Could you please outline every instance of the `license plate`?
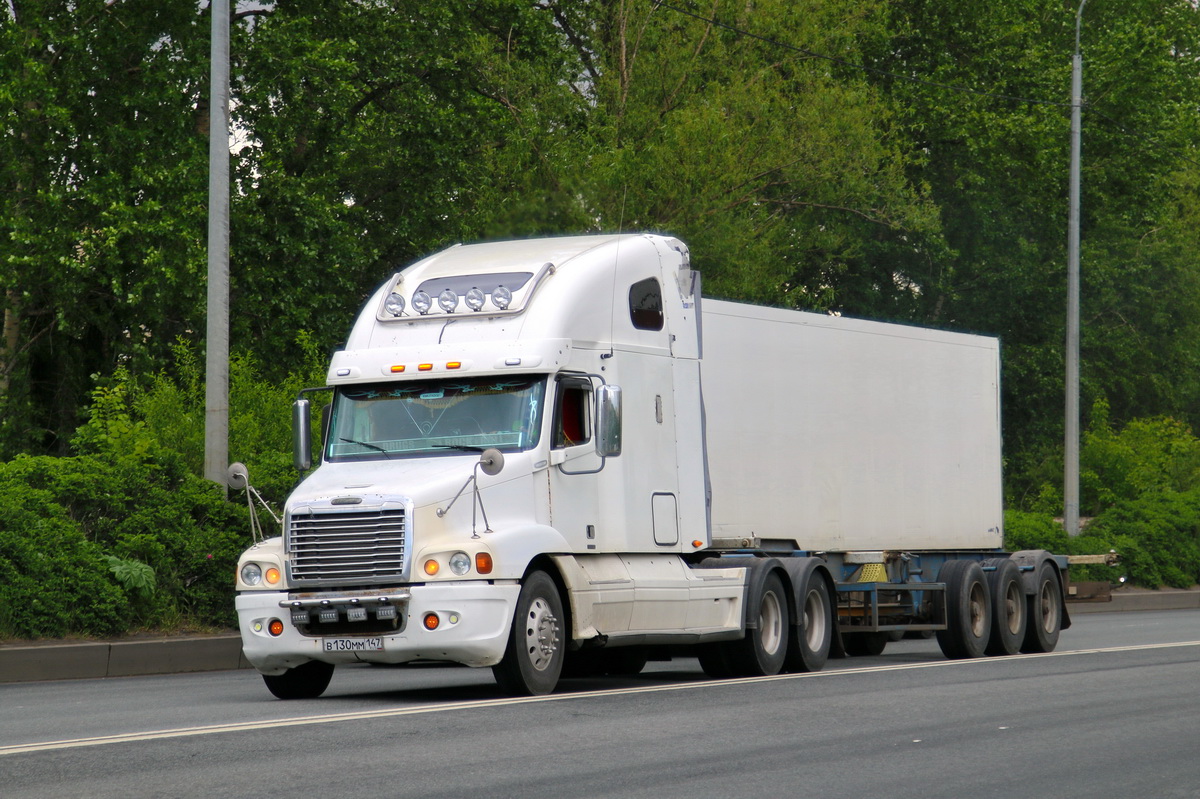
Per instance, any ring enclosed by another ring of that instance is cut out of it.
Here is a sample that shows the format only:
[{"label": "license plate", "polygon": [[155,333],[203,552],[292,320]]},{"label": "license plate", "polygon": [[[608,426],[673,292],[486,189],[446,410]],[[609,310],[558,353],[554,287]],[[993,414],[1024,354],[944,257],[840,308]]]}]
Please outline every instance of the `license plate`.
[{"label": "license plate", "polygon": [[323,651],[327,653],[354,652],[365,652],[384,651],[383,639],[379,637],[368,637],[364,638],[323,638]]}]

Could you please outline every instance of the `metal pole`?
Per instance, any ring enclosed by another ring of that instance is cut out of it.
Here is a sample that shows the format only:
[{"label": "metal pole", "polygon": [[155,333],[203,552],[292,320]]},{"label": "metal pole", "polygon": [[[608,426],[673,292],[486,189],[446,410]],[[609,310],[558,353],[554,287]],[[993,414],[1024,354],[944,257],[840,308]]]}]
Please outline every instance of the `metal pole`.
[{"label": "metal pole", "polygon": [[212,15],[209,174],[208,263],[206,350],[205,477],[226,486],[225,474],[228,464],[229,386],[229,35],[230,10],[228,0],[212,0],[209,11]]},{"label": "metal pole", "polygon": [[1080,49],[1080,35],[1083,10],[1087,0],[1081,1],[1076,18],[1076,40],[1072,65],[1071,140],[1069,200],[1068,261],[1068,295],[1066,349],[1065,445],[1064,450],[1064,527],[1069,536],[1079,535],[1079,452],[1080,444],[1079,381],[1080,257],[1079,230],[1082,81],[1082,59]]}]

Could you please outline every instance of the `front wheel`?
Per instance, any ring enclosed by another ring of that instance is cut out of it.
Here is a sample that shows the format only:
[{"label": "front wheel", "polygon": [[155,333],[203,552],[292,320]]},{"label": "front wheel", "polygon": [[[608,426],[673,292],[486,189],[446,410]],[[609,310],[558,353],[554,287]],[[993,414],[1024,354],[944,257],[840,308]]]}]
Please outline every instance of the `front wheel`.
[{"label": "front wheel", "polygon": [[262,675],[268,690],[277,698],[285,700],[315,698],[323,694],[330,683],[335,666],[321,661],[311,661],[289,669],[280,675]]},{"label": "front wheel", "polygon": [[556,686],[562,671],[565,655],[564,615],[561,597],[553,580],[545,572],[535,571],[527,576],[519,595],[506,651],[501,662],[493,667],[494,677],[503,691],[515,695],[543,695],[551,693]]}]

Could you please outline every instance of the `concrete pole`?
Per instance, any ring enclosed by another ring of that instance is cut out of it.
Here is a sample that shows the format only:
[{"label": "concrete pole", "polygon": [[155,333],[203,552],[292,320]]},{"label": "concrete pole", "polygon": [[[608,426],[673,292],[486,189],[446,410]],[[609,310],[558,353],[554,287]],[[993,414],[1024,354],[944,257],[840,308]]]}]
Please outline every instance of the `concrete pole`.
[{"label": "concrete pole", "polygon": [[1071,138],[1069,202],[1068,261],[1068,295],[1066,349],[1066,383],[1064,461],[1064,527],[1069,536],[1079,535],[1079,460],[1080,438],[1079,384],[1080,268],[1080,171],[1081,149],[1082,63],[1080,48],[1080,36],[1082,13],[1087,0],[1081,0],[1076,19],[1076,41],[1072,65]]},{"label": "concrete pole", "polygon": [[229,35],[230,12],[229,0],[212,0],[210,10],[212,14],[209,175],[208,264],[206,351],[205,477],[226,486],[225,474],[228,464],[229,390]]}]

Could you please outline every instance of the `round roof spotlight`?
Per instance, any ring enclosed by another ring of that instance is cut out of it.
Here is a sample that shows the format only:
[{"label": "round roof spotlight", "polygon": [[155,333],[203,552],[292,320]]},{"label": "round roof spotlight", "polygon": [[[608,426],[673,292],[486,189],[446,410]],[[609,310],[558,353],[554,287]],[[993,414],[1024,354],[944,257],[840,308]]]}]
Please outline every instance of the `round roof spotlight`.
[{"label": "round roof spotlight", "polygon": [[419,290],[412,295],[412,307],[419,313],[423,315],[428,313],[432,306],[432,300],[429,294],[421,290]]},{"label": "round roof spotlight", "polygon": [[447,313],[453,313],[458,304],[459,298],[457,293],[452,289],[447,288],[440,293],[438,297],[438,305]]},{"label": "round roof spotlight", "polygon": [[501,310],[507,309],[512,301],[512,291],[502,285],[496,287],[491,294],[492,301],[495,306]]},{"label": "round roof spotlight", "polygon": [[404,298],[397,293],[394,292],[389,294],[385,301],[384,308],[386,312],[393,316],[398,317],[402,315],[406,304]]},{"label": "round roof spotlight", "polygon": [[479,311],[483,307],[485,300],[485,295],[479,288],[473,287],[465,294],[465,304],[473,311]]}]

